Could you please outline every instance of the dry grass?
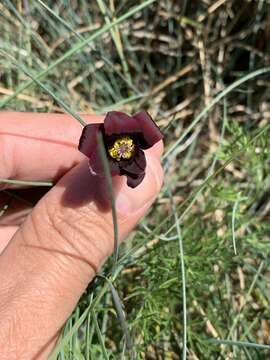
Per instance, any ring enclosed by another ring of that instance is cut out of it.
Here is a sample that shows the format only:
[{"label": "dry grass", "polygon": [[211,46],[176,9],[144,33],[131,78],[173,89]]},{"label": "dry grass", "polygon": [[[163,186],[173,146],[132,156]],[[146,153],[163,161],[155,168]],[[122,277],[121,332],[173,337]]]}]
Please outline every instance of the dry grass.
[{"label": "dry grass", "polygon": [[[269,190],[269,123],[270,119],[269,90],[269,69],[259,76],[254,76],[225,94],[231,84],[256,70],[269,66],[270,12],[269,1],[219,0],[179,1],[156,1],[152,3],[118,0],[103,1],[63,0],[45,2],[51,12],[39,1],[15,1],[3,0],[0,5],[1,56],[0,87],[2,107],[13,110],[52,111],[64,111],[56,100],[56,95],[75,112],[100,113],[117,108],[131,113],[143,107],[151,113],[165,132],[166,153],[164,160],[166,175],[164,188],[152,211],[122,249],[117,273],[112,280],[127,314],[126,321],[133,339],[133,351],[125,351],[125,342],[112,300],[102,279],[98,279],[84,296],[67,325],[65,333],[77,323],[86,308],[80,331],[74,330],[71,340],[61,345],[59,359],[135,358],[140,359],[178,359],[185,356],[183,350],[183,335],[187,334],[187,359],[269,359],[269,350],[258,346],[270,342],[269,319],[269,219],[270,215]],[[25,67],[32,76],[40,75],[39,79],[50,91],[46,91],[37,85],[24,86],[28,79],[20,67]],[[148,5],[109,29],[110,24],[140,4]],[[107,30],[90,40],[102,26],[107,26]],[[94,306],[88,308],[90,293],[94,294]],[[213,343],[213,339],[229,340],[228,344]],[[181,275],[180,259],[184,265],[186,278]],[[102,274],[109,276],[109,266]],[[187,327],[183,325],[183,318],[187,318]],[[255,343],[242,345],[236,341]]]}]

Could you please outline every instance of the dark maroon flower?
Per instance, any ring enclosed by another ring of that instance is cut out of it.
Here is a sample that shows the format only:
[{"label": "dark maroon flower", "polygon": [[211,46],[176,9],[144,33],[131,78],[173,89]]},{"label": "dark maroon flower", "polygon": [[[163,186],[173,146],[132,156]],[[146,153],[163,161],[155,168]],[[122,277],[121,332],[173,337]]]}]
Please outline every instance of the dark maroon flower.
[{"label": "dark maroon flower", "polygon": [[139,112],[132,117],[122,112],[112,111],[107,113],[104,123],[94,124],[89,124],[84,127],[82,133],[79,143],[79,150],[89,158],[89,164],[92,172],[96,174],[103,174],[103,167],[101,159],[99,157],[97,136],[99,132],[102,136],[106,150],[108,160],[110,167],[111,175],[123,175],[127,176],[127,185],[133,188],[140,184],[145,176],[146,160],[143,150],[150,148],[157,142],[162,139],[163,135],[148,113],[144,111]]}]

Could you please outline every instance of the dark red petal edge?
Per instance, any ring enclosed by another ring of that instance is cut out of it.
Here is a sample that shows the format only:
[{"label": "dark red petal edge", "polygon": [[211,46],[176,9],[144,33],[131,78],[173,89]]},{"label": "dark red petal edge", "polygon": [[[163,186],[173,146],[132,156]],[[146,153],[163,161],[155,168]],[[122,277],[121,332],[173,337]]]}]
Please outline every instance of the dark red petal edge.
[{"label": "dark red petal edge", "polygon": [[104,127],[105,135],[132,133],[137,133],[141,131],[141,128],[136,119],[122,112],[112,111],[108,112],[105,118],[104,123]]},{"label": "dark red petal edge", "polygon": [[144,152],[140,149],[139,150],[138,148],[137,153],[132,159],[128,160],[123,160],[119,162],[119,166],[123,173],[124,172],[125,172],[133,174],[138,175],[145,171],[146,165],[146,160]]},{"label": "dark red petal edge", "polygon": [[163,138],[163,135],[159,128],[155,123],[149,114],[145,111],[141,111],[133,116],[134,119],[138,122],[140,129],[141,133],[139,137],[141,138],[140,145],[143,149],[147,149],[151,147],[156,143]]},{"label": "dark red petal edge", "polygon": [[127,178],[127,185],[132,188],[134,188],[138,186],[143,180],[145,176],[145,173],[141,173],[141,174],[134,177],[134,175],[131,176],[131,175],[126,174]]},{"label": "dark red petal edge", "polygon": [[80,138],[79,143],[78,149],[85,155],[90,158],[91,155],[95,152],[97,152],[97,136],[98,132],[102,129],[103,124],[89,124],[84,127]]}]

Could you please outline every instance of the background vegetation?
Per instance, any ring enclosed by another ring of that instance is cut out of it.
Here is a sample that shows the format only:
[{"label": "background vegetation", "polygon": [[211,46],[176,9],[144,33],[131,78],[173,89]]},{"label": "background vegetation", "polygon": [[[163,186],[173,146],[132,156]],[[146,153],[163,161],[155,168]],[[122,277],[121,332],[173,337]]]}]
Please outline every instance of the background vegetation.
[{"label": "background vegetation", "polygon": [[[143,107],[150,112],[164,132],[166,147],[163,162],[166,173],[163,190],[150,213],[122,247],[115,272],[111,274],[111,262],[104,267],[103,274],[90,285],[67,324],[60,344],[51,359],[186,359],[270,359],[270,317],[269,258],[270,207],[269,140],[270,114],[269,93],[270,4],[268,0],[200,0],[196,1],[150,0],[56,0],[43,2],[39,0],[2,0],[0,4],[0,109],[27,111],[103,113],[110,109],[118,109],[131,113]],[[121,306],[125,308],[126,318],[122,316]]]}]

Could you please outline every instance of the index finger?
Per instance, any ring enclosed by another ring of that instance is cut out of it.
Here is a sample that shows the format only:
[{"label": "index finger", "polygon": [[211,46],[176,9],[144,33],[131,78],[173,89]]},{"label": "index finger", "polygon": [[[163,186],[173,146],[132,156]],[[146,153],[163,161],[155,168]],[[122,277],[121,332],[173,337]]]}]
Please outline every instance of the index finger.
[{"label": "index finger", "polygon": [[[78,143],[82,130],[82,126],[68,114],[34,113],[6,112],[0,112],[0,178],[9,179],[31,180],[35,181],[56,180],[72,167],[82,160],[84,157],[77,149]],[[103,121],[104,117],[95,115],[81,115],[85,122],[90,123],[98,123]],[[148,151],[160,157],[162,150],[162,143],[160,142]]]}]

